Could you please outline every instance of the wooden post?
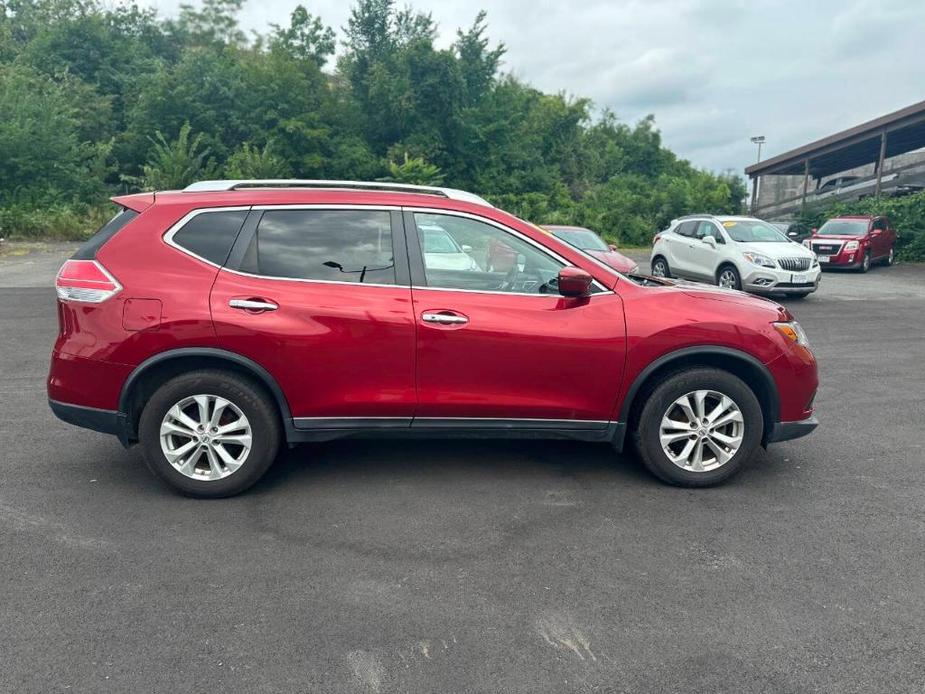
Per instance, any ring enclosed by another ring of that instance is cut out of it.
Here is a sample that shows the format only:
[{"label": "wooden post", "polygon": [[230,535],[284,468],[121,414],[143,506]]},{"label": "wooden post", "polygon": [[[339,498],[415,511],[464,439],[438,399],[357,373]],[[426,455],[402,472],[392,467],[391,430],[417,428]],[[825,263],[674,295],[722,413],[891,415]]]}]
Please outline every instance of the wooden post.
[{"label": "wooden post", "polygon": [[752,200],[751,211],[753,214],[757,211],[758,201],[757,197],[758,193],[758,177],[757,175],[752,178]]},{"label": "wooden post", "polygon": [[882,170],[885,157],[887,141],[887,134],[885,130],[881,134],[881,139],[879,157],[876,166],[877,178],[876,183],[875,194],[876,198],[880,196],[881,188]]},{"label": "wooden post", "polygon": [[808,181],[810,173],[810,160],[811,159],[807,158],[804,163],[804,176],[802,189],[801,210],[801,215],[805,208],[807,191],[808,185]]}]

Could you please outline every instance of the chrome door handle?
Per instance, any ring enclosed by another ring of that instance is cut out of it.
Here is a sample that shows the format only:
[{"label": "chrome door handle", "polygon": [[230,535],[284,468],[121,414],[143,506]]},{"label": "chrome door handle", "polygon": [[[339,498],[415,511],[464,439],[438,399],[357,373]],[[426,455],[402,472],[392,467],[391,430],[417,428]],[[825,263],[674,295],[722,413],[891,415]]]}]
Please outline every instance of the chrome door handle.
[{"label": "chrome door handle", "polygon": [[232,308],[256,311],[274,311],[279,308],[278,304],[270,301],[254,299],[231,299],[228,305]]},{"label": "chrome door handle", "polygon": [[466,317],[458,315],[443,313],[426,312],[422,314],[422,318],[423,322],[444,325],[458,325],[467,324],[468,320]]}]

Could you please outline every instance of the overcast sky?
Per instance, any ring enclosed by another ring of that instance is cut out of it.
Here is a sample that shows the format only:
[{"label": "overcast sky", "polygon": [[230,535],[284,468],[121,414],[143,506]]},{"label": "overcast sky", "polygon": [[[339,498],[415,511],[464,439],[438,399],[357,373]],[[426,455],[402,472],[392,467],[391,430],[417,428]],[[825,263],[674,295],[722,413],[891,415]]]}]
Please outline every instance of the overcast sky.
[{"label": "overcast sky", "polygon": [[[533,0],[416,0],[410,5],[431,13],[440,26],[440,45],[451,44],[457,27],[470,25],[479,9],[487,10],[490,37],[507,45],[504,69],[545,91],[590,97],[598,108],[608,107],[629,123],[653,112],[666,144],[699,167],[720,171],[731,168],[739,173],[756,158],[751,135],[766,135],[762,159],[925,99],[925,0],[585,0],[581,2]],[[269,23],[285,23],[299,0],[248,0],[240,17],[243,28],[264,31]],[[311,0],[302,4],[341,34],[351,6],[349,0]],[[181,0],[140,0],[167,15],[174,14]]]}]

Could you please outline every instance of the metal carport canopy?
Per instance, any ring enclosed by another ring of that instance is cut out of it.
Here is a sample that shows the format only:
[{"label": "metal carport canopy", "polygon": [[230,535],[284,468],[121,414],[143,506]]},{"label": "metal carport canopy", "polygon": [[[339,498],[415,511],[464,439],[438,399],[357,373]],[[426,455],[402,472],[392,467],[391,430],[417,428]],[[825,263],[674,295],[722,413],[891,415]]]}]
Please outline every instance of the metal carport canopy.
[{"label": "metal carport canopy", "polygon": [[881,136],[885,134],[884,159],[925,147],[925,100],[915,104],[747,167],[744,172],[751,178],[767,175],[803,175],[806,171],[806,162],[809,161],[808,173],[815,178],[821,178],[867,164],[878,162],[881,148]]}]

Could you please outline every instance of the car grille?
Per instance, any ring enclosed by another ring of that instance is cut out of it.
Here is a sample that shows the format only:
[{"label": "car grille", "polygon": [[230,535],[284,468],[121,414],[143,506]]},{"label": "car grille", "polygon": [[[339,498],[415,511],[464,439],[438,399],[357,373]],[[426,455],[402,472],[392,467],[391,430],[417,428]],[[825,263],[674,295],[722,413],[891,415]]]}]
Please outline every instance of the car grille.
[{"label": "car grille", "polygon": [[778,264],[782,269],[792,271],[805,271],[809,269],[812,259],[799,257],[792,257],[790,258],[782,258],[778,259]]},{"label": "car grille", "polygon": [[824,242],[822,243],[816,242],[812,244],[812,251],[819,255],[838,255],[841,250],[843,243]]}]

